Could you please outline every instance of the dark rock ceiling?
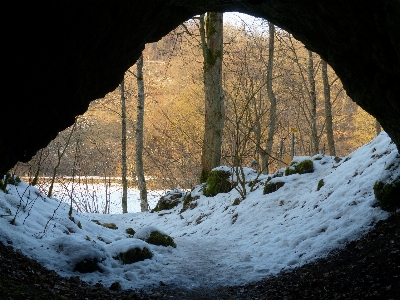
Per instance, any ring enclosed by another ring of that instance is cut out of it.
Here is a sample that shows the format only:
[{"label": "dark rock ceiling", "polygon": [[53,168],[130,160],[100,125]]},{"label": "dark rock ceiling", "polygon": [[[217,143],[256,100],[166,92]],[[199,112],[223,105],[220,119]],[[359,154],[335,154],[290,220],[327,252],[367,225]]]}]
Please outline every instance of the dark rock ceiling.
[{"label": "dark rock ceiling", "polygon": [[90,101],[102,97],[117,87],[127,69],[134,64],[145,44],[156,41],[190,17],[208,11],[238,11],[267,19],[291,33],[311,50],[321,55],[334,69],[342,81],[348,95],[363,108],[376,117],[400,149],[400,0],[231,0],[87,0],[83,1],[55,0],[50,1],[9,1],[3,10],[2,27],[3,34],[1,68],[3,75],[3,96],[1,100],[0,172],[6,171],[18,161],[27,161],[39,149],[46,146],[59,132],[72,124],[75,116],[84,113]]}]

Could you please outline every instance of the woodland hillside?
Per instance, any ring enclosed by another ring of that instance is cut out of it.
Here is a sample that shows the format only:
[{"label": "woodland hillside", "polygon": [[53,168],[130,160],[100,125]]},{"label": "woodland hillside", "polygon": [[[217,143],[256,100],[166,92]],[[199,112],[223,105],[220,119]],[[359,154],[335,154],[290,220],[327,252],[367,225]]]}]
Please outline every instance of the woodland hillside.
[{"label": "woodland hillside", "polygon": [[[203,62],[198,19],[188,21],[159,41],[148,45],[143,53],[144,66],[145,102],[143,159],[148,188],[153,189],[190,188],[199,182],[201,167],[201,150],[204,128]],[[248,165],[252,159],[260,160],[267,137],[270,121],[269,117],[270,105],[268,98],[266,75],[268,64],[268,24],[259,20],[253,23],[243,21],[234,25],[226,23],[224,27],[223,88],[226,115],[221,152],[222,158],[221,165],[235,165],[239,156],[241,165]],[[326,132],[326,110],[325,95],[327,87],[324,83],[322,74],[323,62],[317,54],[310,52],[287,32],[276,27],[274,56],[273,85],[277,107],[276,127],[273,138],[273,145],[269,163],[271,173],[279,168],[283,156],[291,154],[292,134],[294,138],[294,155],[314,155],[316,151],[329,153]],[[47,147],[40,150],[30,162],[17,164],[12,171],[31,183],[37,174],[42,185],[46,177],[55,176],[56,180],[72,176],[76,182],[88,181],[89,176],[99,176],[103,183],[121,175],[121,95],[118,89],[91,103],[87,113],[76,118],[75,124],[58,135]],[[371,139],[376,135],[375,120],[353,102],[346,94],[340,81],[329,65],[327,71],[336,156],[344,156]],[[137,111],[137,100],[136,65],[125,73],[125,94],[127,109],[127,173],[130,187],[136,187],[135,142]],[[317,100],[314,107],[311,99]]]}]

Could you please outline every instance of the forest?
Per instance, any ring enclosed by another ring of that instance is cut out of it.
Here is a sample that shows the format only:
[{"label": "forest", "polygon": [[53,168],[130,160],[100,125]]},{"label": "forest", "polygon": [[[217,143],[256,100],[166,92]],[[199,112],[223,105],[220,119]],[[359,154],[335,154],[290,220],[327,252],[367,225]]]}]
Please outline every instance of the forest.
[{"label": "forest", "polygon": [[[205,101],[206,82],[204,78],[207,62],[204,49],[207,35],[212,27],[206,16],[201,15],[185,22],[158,42],[147,44],[142,54],[142,76],[138,75],[138,66],[134,65],[127,71],[119,88],[100,99],[93,101],[85,114],[77,117],[73,126],[61,132],[47,147],[42,149],[27,163],[19,163],[11,170],[28,182],[38,186],[50,196],[49,183],[54,182],[72,181],[76,183],[100,182],[105,183],[126,181],[125,186],[136,188],[140,182],[138,174],[143,174],[148,189],[190,189],[201,181],[206,127],[211,121],[206,119],[208,105]],[[220,145],[220,157],[216,165],[235,166],[248,166],[253,159],[260,162],[263,173],[271,173],[286,165],[293,156],[310,156],[319,153],[335,156],[345,156],[376,136],[381,130],[375,119],[355,104],[348,96],[340,80],[331,67],[316,54],[308,50],[289,33],[261,19],[239,19],[235,22],[225,22],[223,26],[223,48],[221,58],[221,81],[220,85],[223,101],[223,126]],[[138,171],[137,154],[140,147],[142,163]],[[139,104],[138,97],[142,88],[143,104]],[[138,145],[138,133],[143,139]],[[144,125],[137,125],[140,117]],[[138,85],[140,77],[142,86]],[[126,157],[125,162],[120,157]]]}]

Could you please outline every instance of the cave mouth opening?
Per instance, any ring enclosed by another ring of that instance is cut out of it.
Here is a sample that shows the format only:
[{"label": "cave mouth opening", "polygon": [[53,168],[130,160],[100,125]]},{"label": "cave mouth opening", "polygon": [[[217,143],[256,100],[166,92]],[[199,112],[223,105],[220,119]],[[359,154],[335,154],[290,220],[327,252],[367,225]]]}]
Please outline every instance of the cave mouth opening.
[{"label": "cave mouth opening", "polygon": [[[9,11],[12,18],[18,21],[19,26],[4,26],[8,43],[3,56],[4,73],[8,75],[4,87],[13,93],[12,99],[18,103],[19,110],[2,115],[2,122],[12,128],[3,130],[0,139],[0,172],[5,172],[19,161],[27,161],[40,149],[46,146],[58,133],[72,124],[75,117],[86,111],[90,101],[100,98],[117,87],[125,71],[137,60],[145,44],[156,41],[190,17],[208,11],[236,11],[266,19],[290,33],[305,44],[308,49],[320,55],[335,71],[340,78],[348,95],[365,110],[375,117],[399,148],[400,144],[400,129],[398,117],[400,113],[400,86],[393,83],[400,82],[400,45],[398,31],[400,24],[400,2],[393,0],[388,0],[363,6],[361,11],[358,3],[343,0],[320,3],[320,1],[275,0],[219,1],[204,0],[163,2],[152,0],[144,2],[126,1],[93,3],[89,1],[81,3],[66,2],[10,4]],[[26,28],[22,33],[19,28]]]}]

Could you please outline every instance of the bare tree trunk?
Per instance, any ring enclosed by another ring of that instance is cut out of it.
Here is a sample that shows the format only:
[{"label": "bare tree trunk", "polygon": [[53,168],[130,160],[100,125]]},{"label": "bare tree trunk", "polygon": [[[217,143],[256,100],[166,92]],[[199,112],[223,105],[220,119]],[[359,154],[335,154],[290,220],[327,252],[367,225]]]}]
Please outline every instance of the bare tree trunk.
[{"label": "bare tree trunk", "polygon": [[206,24],[204,24],[204,14],[200,18],[200,31],[204,62],[204,82],[205,104],[205,123],[204,136],[202,150],[202,168],[201,181],[204,181],[211,169],[220,165],[222,140],[224,121],[225,116],[224,109],[224,102],[222,86],[222,67],[223,45],[223,13],[208,12],[206,18]]},{"label": "bare tree trunk", "polygon": [[326,61],[322,60],[321,62],[322,68],[322,77],[324,89],[325,112],[325,117],[326,129],[327,139],[328,143],[329,155],[334,156],[336,156],[333,131],[332,112],[331,106],[330,87],[328,78],[327,65]]},{"label": "bare tree trunk", "polygon": [[[262,135],[262,131],[261,116],[258,110],[258,109],[255,97],[254,96],[253,107],[255,117],[254,124],[254,131],[256,147],[256,151],[259,157],[257,158],[261,158],[261,169],[264,174],[264,169],[267,165],[267,161],[264,159],[268,156],[265,155],[265,151],[261,145]],[[259,104],[261,104],[263,100],[262,97],[262,93],[260,88],[259,95]]]},{"label": "bare tree trunk", "polygon": [[136,137],[136,171],[138,179],[138,183],[140,194],[141,204],[140,202],[141,211],[143,212],[148,211],[149,204],[148,206],[146,183],[144,174],[143,161],[143,145],[144,111],[144,107],[145,95],[144,91],[143,68],[143,55],[141,55],[137,62],[137,74],[138,96],[137,116]]},{"label": "bare tree trunk", "polygon": [[319,140],[318,136],[316,120],[317,120],[316,108],[317,104],[316,97],[316,93],[314,73],[313,58],[312,52],[308,50],[308,57],[309,55],[308,63],[309,61],[308,68],[308,76],[310,87],[309,93],[311,108],[310,112],[311,124],[311,155],[317,154],[319,151]]},{"label": "bare tree trunk", "polygon": [[275,131],[276,121],[276,99],[275,94],[273,90],[273,71],[274,49],[274,41],[275,29],[274,25],[270,22],[268,22],[269,28],[269,55],[268,59],[267,80],[267,87],[268,97],[270,102],[269,121],[269,127],[266,146],[266,152],[265,156],[266,156],[263,160],[263,164],[265,163],[267,164],[262,166],[264,175],[269,173],[269,158],[271,154],[272,150]]},{"label": "bare tree trunk", "polygon": [[122,131],[121,144],[122,154],[121,158],[122,168],[122,211],[123,213],[127,213],[127,153],[126,155],[127,150],[126,139],[127,139],[126,126],[126,107],[125,98],[124,83],[124,79],[123,79],[120,85],[121,107],[121,115]]}]

